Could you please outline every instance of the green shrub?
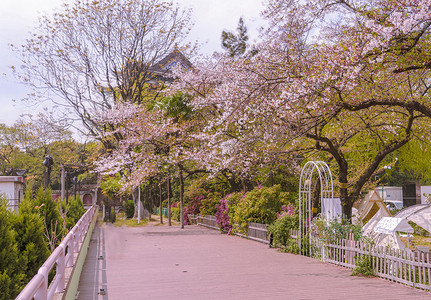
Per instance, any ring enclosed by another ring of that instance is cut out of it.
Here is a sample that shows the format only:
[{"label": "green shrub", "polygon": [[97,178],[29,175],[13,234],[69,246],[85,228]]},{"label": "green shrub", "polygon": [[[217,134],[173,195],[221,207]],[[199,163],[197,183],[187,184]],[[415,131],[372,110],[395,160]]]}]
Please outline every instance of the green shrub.
[{"label": "green shrub", "polygon": [[361,257],[357,258],[356,263],[356,265],[351,275],[353,276],[357,275],[372,276],[376,276],[376,273],[373,267],[373,257],[369,255],[362,255]]},{"label": "green shrub", "polygon": [[128,200],[124,202],[123,206],[125,210],[126,218],[130,219],[133,218],[135,210],[135,206],[133,201],[132,200]]},{"label": "green shrub", "polygon": [[271,187],[258,187],[247,193],[243,196],[234,209],[232,221],[240,226],[240,231],[244,231],[247,227],[248,223],[251,222],[270,224],[276,220],[277,212],[281,211],[282,204],[288,204],[288,199],[289,193],[282,191],[280,185],[275,185]]},{"label": "green shrub", "polygon": [[339,221],[335,219],[328,223],[323,219],[319,218],[315,218],[312,223],[312,227],[316,234],[323,242],[328,244],[335,243],[339,239],[347,239],[349,234],[353,233],[354,237],[354,240],[359,241],[362,237],[362,225],[355,225],[351,224],[346,221],[339,222]]},{"label": "green shrub", "polygon": [[[70,197],[68,202],[68,206],[66,209],[67,212],[66,217],[66,225],[67,229],[69,229],[73,228],[85,212],[85,209],[79,196],[77,196],[75,200],[75,197]],[[64,206],[66,206],[65,202],[61,204]]]},{"label": "green shrub", "polygon": [[215,215],[217,211],[217,205],[219,204],[219,200],[223,198],[221,194],[216,192],[217,193],[208,193],[206,197],[205,198],[201,200],[201,205],[202,203],[200,214],[203,215]]},{"label": "green shrub", "polygon": [[179,204],[180,203],[176,202],[175,203],[171,205],[171,218],[174,220],[179,222],[180,220],[180,209]]},{"label": "green shrub", "polygon": [[272,236],[272,240],[273,246],[278,247],[287,246],[289,242],[290,238],[290,229],[298,229],[299,225],[299,219],[297,213],[292,215],[285,215],[278,219],[268,226],[268,231]]},{"label": "green shrub", "polygon": [[296,239],[291,238],[287,239],[286,243],[283,249],[281,250],[283,251],[295,254],[299,254],[300,251],[297,239]]}]

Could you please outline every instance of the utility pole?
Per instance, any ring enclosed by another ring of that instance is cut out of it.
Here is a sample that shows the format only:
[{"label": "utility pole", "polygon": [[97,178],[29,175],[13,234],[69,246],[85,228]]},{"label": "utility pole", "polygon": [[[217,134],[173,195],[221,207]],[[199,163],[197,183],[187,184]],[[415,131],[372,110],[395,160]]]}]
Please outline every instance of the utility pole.
[{"label": "utility pole", "polygon": [[138,224],[140,224],[141,215],[141,211],[140,207],[141,203],[140,197],[141,199],[140,195],[141,197],[141,191],[140,191],[141,189],[139,184],[138,189]]}]

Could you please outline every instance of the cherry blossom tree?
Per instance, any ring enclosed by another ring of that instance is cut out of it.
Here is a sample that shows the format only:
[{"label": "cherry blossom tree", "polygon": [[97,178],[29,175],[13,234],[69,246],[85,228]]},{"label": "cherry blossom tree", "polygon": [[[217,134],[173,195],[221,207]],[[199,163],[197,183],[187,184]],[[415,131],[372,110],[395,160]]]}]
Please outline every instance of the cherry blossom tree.
[{"label": "cherry blossom tree", "polygon": [[112,124],[116,130],[105,132],[103,138],[111,138],[119,133],[123,138],[118,143],[117,147],[106,156],[99,160],[97,169],[105,175],[122,174],[121,184],[122,189],[132,191],[142,183],[152,178],[170,178],[171,168],[177,168],[180,182],[180,200],[182,208],[184,189],[184,177],[197,172],[203,172],[196,155],[196,150],[200,144],[198,130],[202,119],[187,108],[187,96],[179,94],[153,103],[148,106],[129,103],[118,104],[110,111],[100,115],[100,122]]},{"label": "cherry blossom tree", "polygon": [[[424,133],[428,121],[424,119],[428,102],[428,69],[416,67],[423,64],[422,57],[412,64],[408,49],[418,47],[419,53],[427,48],[428,22],[431,9],[424,1],[397,1],[387,5],[385,1],[332,1],[322,0],[299,2],[287,1],[268,1],[264,15],[269,19],[271,26],[264,34],[264,41],[256,46],[257,54],[251,57],[234,60],[228,57],[216,57],[197,66],[198,72],[180,72],[176,75],[181,78],[172,89],[185,91],[193,96],[193,105],[197,108],[210,110],[213,115],[204,130],[213,155],[206,156],[218,167],[231,163],[243,166],[243,171],[248,172],[246,160],[256,160],[256,156],[266,158],[282,154],[286,155],[300,151],[307,153],[327,153],[337,167],[340,197],[344,206],[344,214],[350,219],[353,202],[357,200],[362,190],[387,155],[403,146],[413,138]],[[420,46],[414,42],[423,39]],[[404,51],[402,45],[411,45]]]}]

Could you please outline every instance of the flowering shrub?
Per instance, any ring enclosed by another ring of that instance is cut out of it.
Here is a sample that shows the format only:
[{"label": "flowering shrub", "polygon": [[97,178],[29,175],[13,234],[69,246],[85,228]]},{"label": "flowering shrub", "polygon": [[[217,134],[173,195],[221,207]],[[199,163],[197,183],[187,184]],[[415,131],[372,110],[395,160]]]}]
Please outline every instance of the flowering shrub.
[{"label": "flowering shrub", "polygon": [[199,214],[201,206],[202,206],[202,200],[205,198],[203,197],[205,196],[201,195],[190,199],[190,200],[186,205],[184,208],[184,216],[183,214],[184,224],[187,225],[188,223],[188,214],[192,214],[194,215]]},{"label": "flowering shrub", "polygon": [[295,213],[295,207],[291,204],[287,204],[289,205],[282,205],[282,211],[281,213],[277,212],[277,219],[281,218],[287,215],[294,215]]},{"label": "flowering shrub", "polygon": [[232,229],[232,225],[230,224],[229,209],[226,197],[219,201],[219,204],[215,207],[217,207],[217,211],[215,215],[216,217],[216,223],[220,226],[221,230],[225,231],[229,235]]},{"label": "flowering shrub", "polygon": [[230,215],[234,212],[234,208],[243,196],[243,193],[234,193],[226,196],[222,199],[219,202],[216,206],[216,221],[219,226],[220,224],[220,229],[230,234],[233,227],[230,221],[231,217]]}]

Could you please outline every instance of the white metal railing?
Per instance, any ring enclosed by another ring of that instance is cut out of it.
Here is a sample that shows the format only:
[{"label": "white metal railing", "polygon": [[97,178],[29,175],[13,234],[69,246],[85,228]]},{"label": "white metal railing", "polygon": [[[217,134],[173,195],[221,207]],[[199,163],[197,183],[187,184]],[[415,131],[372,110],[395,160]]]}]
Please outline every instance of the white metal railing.
[{"label": "white metal railing", "polygon": [[[87,233],[89,227],[97,210],[97,205],[93,205],[86,212],[44,263],[37,273],[30,281],[17,297],[16,300],[30,300],[28,299],[43,300],[52,299],[55,293],[63,293],[66,285],[65,271],[66,273],[66,267],[72,267],[75,262],[75,254],[80,251],[81,245]],[[56,275],[53,282],[49,283],[48,278],[49,274],[56,264]]]}]

